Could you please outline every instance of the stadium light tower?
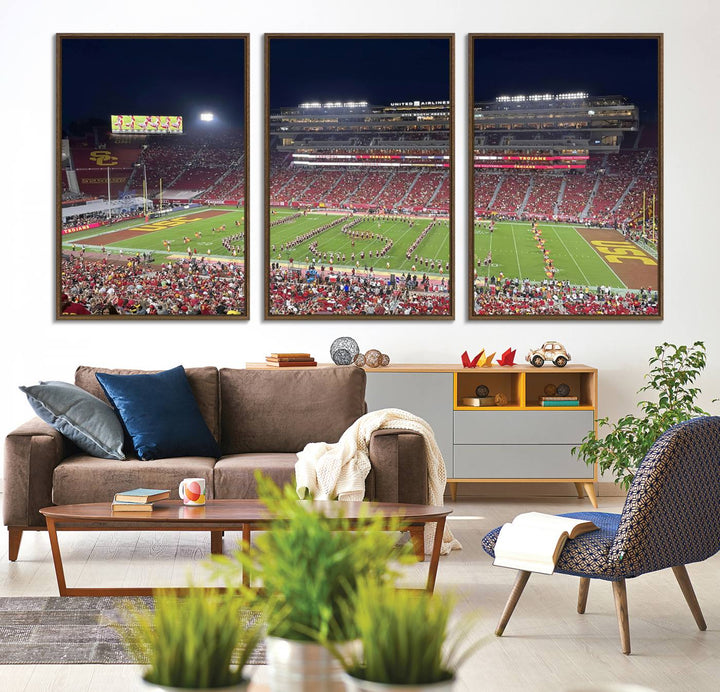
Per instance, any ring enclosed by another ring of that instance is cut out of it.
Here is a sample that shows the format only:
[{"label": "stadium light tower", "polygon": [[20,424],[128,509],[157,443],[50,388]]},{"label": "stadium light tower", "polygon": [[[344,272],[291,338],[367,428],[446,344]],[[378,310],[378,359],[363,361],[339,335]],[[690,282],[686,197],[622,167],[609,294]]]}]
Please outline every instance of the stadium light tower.
[{"label": "stadium light tower", "polygon": [[200,114],[200,120],[203,122],[212,122],[214,119],[214,114],[211,112],[204,112]]}]

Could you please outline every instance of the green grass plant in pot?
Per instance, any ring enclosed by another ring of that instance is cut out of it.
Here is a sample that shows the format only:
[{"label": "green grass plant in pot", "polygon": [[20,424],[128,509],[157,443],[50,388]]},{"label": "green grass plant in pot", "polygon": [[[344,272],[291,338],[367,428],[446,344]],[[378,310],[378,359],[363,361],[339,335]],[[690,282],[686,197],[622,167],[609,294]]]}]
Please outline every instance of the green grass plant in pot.
[{"label": "green grass plant in pot", "polygon": [[143,679],[147,687],[168,690],[245,690],[250,682],[243,677],[243,668],[256,647],[261,636],[262,624],[260,619],[248,626],[248,600],[232,588],[224,591],[191,587],[185,595],[179,596],[172,590],[155,591],[154,609],[139,605],[128,606],[125,621],[118,628],[126,647],[136,662],[147,666]]},{"label": "green grass plant in pot", "polygon": [[342,502],[318,503],[299,499],[293,486],[278,488],[272,481],[257,474],[259,496],[275,517],[267,531],[257,533],[254,546],[246,552],[238,551],[231,557],[214,555],[212,564],[216,575],[228,580],[239,580],[243,569],[248,570],[253,585],[263,583],[261,600],[267,622],[267,659],[271,690],[275,692],[333,692],[344,690],[340,677],[342,672],[337,661],[319,642],[329,641],[337,645],[357,638],[352,611],[359,580],[364,577],[383,582],[394,578],[393,560],[413,561],[409,545],[399,550],[396,545],[401,522],[370,516],[353,524],[343,516]]},{"label": "green grass plant in pot", "polygon": [[459,667],[483,642],[473,636],[475,618],[466,618],[450,628],[450,620],[454,607],[454,599],[449,596],[395,589],[390,583],[379,583],[370,580],[361,582],[354,608],[355,624],[360,644],[348,654],[341,651],[334,652],[342,663],[347,692],[450,692],[453,688]]},{"label": "green grass plant in pot", "polygon": [[598,437],[593,430],[585,437],[580,445],[572,450],[575,455],[589,465],[597,463],[601,472],[609,471],[614,477],[616,483],[628,490],[639,465],[656,440],[672,426],[698,416],[711,415],[695,402],[702,391],[694,385],[706,364],[706,350],[703,342],[697,341],[692,346],[664,343],[655,347],[654,354],[649,360],[650,372],[644,377],[648,382],[637,393],[653,392],[653,397],[639,402],[640,415],[628,414],[611,425],[607,417],[598,419],[598,428],[611,428],[603,437]]}]

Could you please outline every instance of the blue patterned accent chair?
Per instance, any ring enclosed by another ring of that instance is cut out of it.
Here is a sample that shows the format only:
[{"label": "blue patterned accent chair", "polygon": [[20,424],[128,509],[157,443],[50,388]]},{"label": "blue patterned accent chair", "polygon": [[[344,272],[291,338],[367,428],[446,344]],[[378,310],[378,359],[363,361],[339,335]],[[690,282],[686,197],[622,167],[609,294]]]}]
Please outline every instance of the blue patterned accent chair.
[{"label": "blue patterned accent chair", "polygon": [[[672,427],[657,440],[641,463],[630,488],[621,514],[594,512],[580,512],[561,515],[593,521],[600,529],[566,542],[557,562],[555,572],[581,577],[577,609],[580,614],[585,612],[590,579],[602,579],[612,582],[623,654],[631,653],[625,580],[649,572],[671,567],[700,630],[706,630],[706,625],[685,566],[709,558],[720,550],[720,417],[707,417],[693,419]],[[501,637],[531,573],[520,570],[495,633]],[[492,557],[501,526],[486,534],[482,542],[483,549]]]}]

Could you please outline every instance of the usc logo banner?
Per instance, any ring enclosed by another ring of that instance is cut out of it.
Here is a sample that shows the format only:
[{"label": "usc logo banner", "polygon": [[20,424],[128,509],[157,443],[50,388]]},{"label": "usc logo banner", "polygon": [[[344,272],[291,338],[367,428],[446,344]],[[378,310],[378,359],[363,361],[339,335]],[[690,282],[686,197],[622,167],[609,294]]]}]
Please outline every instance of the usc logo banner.
[{"label": "usc logo banner", "polygon": [[96,150],[91,152],[89,158],[93,162],[98,166],[106,167],[118,165],[119,159],[115,156],[113,156],[111,152],[107,150]]}]

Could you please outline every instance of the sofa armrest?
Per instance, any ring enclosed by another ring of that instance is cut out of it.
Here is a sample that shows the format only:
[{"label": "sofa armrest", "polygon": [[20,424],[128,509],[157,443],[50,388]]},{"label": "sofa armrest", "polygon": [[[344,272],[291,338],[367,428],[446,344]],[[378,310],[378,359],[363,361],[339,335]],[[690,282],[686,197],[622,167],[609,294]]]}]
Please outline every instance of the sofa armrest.
[{"label": "sofa armrest", "polygon": [[366,498],[380,502],[426,504],[428,497],[427,472],[423,437],[415,432],[393,429],[382,429],[373,432],[370,439],[369,452],[371,471],[366,482]]},{"label": "sofa armrest", "polygon": [[38,418],[33,418],[6,436],[5,443],[4,470],[4,524],[10,526],[44,526],[44,519],[38,510],[52,504],[52,492],[53,470],[66,455],[66,440],[59,432]]}]

